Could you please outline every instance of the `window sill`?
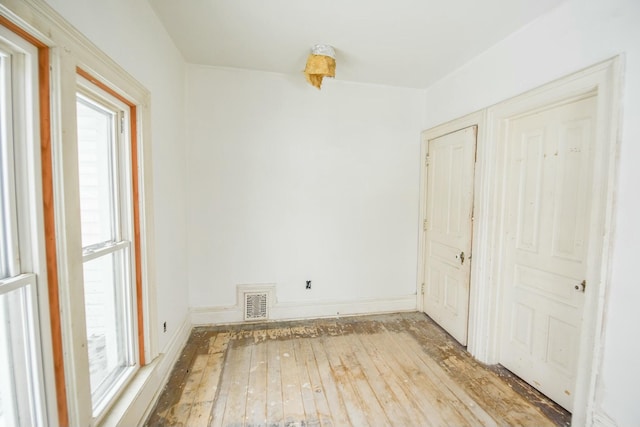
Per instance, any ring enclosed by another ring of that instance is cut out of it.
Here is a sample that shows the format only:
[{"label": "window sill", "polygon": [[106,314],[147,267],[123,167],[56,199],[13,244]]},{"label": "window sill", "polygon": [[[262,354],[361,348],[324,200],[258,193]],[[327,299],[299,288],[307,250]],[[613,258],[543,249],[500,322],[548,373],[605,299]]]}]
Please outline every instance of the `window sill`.
[{"label": "window sill", "polygon": [[117,399],[109,411],[100,421],[98,425],[102,427],[118,426],[123,425],[137,425],[144,420],[136,419],[145,416],[148,409],[155,395],[153,392],[164,384],[156,384],[156,382],[162,381],[163,374],[158,379],[158,369],[166,355],[161,354],[147,365],[139,369]]}]

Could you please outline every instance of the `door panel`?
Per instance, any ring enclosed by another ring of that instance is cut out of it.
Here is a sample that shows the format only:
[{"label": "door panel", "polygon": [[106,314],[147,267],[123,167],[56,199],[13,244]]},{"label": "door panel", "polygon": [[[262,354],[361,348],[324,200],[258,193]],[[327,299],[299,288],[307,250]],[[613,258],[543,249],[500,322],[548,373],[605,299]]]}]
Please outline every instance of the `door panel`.
[{"label": "door panel", "polygon": [[595,124],[595,96],[522,116],[509,122],[509,173],[507,177],[507,211],[505,235],[505,267],[502,306],[502,332],[500,362],[567,409],[572,409],[576,370],[578,344],[580,335],[585,294],[581,290],[580,285],[586,276],[585,258],[588,239],[590,171],[592,167],[593,128]]},{"label": "door panel", "polygon": [[424,311],[461,343],[466,346],[469,297],[470,264],[473,197],[473,182],[475,161],[476,127],[472,126],[428,141],[429,162],[427,170],[427,196],[425,236]]}]

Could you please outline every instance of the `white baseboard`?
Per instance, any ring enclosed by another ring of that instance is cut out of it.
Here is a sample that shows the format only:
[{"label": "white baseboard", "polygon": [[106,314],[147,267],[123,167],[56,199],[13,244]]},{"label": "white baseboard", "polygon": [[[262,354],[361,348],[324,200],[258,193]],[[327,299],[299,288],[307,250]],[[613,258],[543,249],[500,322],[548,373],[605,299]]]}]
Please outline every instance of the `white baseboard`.
[{"label": "white baseboard", "polygon": [[596,411],[593,416],[593,420],[592,427],[617,427],[617,423],[613,420],[607,415],[601,412]]},{"label": "white baseboard", "polygon": [[[409,295],[402,297],[387,299],[347,301],[289,303],[276,303],[270,308],[269,321],[280,320],[294,320],[371,314],[412,311],[416,311],[416,295]],[[191,324],[200,325],[240,323],[244,321],[242,307],[238,305],[222,307],[203,307],[191,309]]]},{"label": "white baseboard", "polygon": [[178,360],[190,334],[192,327],[189,316],[187,315],[167,346],[165,352],[160,354],[151,362],[139,370],[135,377],[106,417],[101,425],[106,426],[141,426],[149,415],[161,393],[175,364]]}]

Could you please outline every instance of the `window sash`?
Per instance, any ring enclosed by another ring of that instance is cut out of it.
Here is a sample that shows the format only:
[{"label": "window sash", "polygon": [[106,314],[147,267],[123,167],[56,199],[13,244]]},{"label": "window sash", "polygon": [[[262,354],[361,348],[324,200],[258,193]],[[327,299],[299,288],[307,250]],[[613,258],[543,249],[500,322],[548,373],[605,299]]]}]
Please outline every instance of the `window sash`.
[{"label": "window sash", "polygon": [[[102,246],[111,242],[122,240],[122,236],[120,216],[120,199],[121,195],[119,178],[121,174],[119,157],[121,136],[116,128],[120,111],[102,104],[98,101],[79,93],[77,97],[78,110],[84,110],[84,119],[88,119],[87,115],[93,113],[93,119],[106,120],[101,134],[94,128],[86,129],[87,124],[78,117],[78,142],[80,182],[81,209],[84,213],[93,211],[98,220],[101,224],[93,227],[102,238],[87,233],[87,229],[91,228],[91,218],[81,218],[83,244],[83,248]],[[91,154],[95,156],[93,164],[97,169],[92,177],[96,182],[85,184],[83,178],[83,162],[90,166]],[[107,205],[92,209],[87,202],[87,197],[97,196],[94,203]],[[94,194],[90,194],[92,186]],[[93,147],[95,152],[91,153]],[[95,137],[92,141],[91,136]],[[102,159],[98,157],[107,157]]]},{"label": "window sash", "polygon": [[17,214],[15,167],[14,161],[15,157],[14,149],[13,120],[13,89],[14,81],[12,69],[14,65],[11,56],[11,52],[4,49],[0,43],[0,278],[5,278],[17,275],[20,271],[19,258],[19,248]]},{"label": "window sash", "polygon": [[37,220],[41,208],[37,203],[34,196],[38,195],[39,146],[33,132],[38,118],[36,110],[37,102],[34,84],[37,80],[36,51],[31,44],[3,26],[0,26],[0,425],[28,425],[41,426],[47,424],[47,411],[44,390],[44,376],[38,305],[39,294],[38,279],[45,272],[38,265],[42,235]]},{"label": "window sash", "polygon": [[23,274],[0,281],[0,378],[0,425],[27,425],[40,426],[44,425],[44,414],[39,408],[43,408],[44,398],[40,385],[43,380],[40,361],[39,333],[36,288],[36,276],[32,274]]},{"label": "window sash", "polygon": [[[102,186],[94,188],[95,196],[109,198],[108,204],[103,198],[103,207],[109,206],[101,212],[103,224],[109,223],[110,235],[104,233],[101,238],[91,240],[91,244],[84,244],[89,239],[83,239],[82,259],[84,271],[85,315],[85,325],[88,343],[89,367],[93,375],[90,379],[92,413],[95,420],[100,420],[115,397],[138,368],[137,349],[137,318],[136,314],[133,245],[133,199],[131,178],[132,170],[130,155],[130,137],[123,125],[129,113],[128,107],[83,79],[79,79],[80,86],[76,99],[78,108],[89,106],[97,115],[111,118],[107,137],[100,142],[109,146],[96,149],[108,157],[108,161],[103,157],[100,162],[94,162],[90,167],[108,167],[108,177],[105,170],[101,171]],[[96,285],[105,287],[109,291],[96,303]],[[101,131],[105,133],[104,121],[98,120],[88,124],[86,130],[97,123],[101,123]],[[78,151],[82,142],[80,132],[80,123],[78,123]],[[91,111],[84,110],[83,114],[91,116]],[[86,224],[81,214],[81,227]],[[84,185],[80,175],[80,186]],[[90,210],[80,212],[85,214]]]},{"label": "window sash", "polygon": [[[84,274],[85,304],[88,351],[98,357],[90,362],[90,379],[92,394],[92,403],[95,413],[101,412],[118,390],[118,384],[136,367],[133,335],[131,303],[132,299],[129,260],[130,256],[128,244],[124,243],[117,248],[108,248],[84,262]],[[96,352],[96,347],[103,348],[101,352]],[[100,299],[96,307],[96,298]]]}]

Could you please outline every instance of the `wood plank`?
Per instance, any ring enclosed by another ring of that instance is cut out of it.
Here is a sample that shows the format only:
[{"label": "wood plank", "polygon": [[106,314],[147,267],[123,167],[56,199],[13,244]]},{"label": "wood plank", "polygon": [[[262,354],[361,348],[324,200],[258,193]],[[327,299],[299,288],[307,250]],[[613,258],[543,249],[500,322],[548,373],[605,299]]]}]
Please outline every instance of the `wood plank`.
[{"label": "wood plank", "polygon": [[192,405],[197,397],[197,391],[202,380],[206,365],[209,357],[208,354],[197,354],[187,376],[185,384],[183,388],[179,402],[179,404],[183,404]]},{"label": "wood plank", "polygon": [[[200,346],[203,339],[208,339],[209,333],[193,330],[184,348],[156,405],[156,410],[153,411],[148,421],[148,425],[171,425],[183,423],[186,419],[180,417],[187,417],[189,408],[181,401],[183,390],[189,377],[193,365],[198,354],[203,352]],[[177,405],[181,405],[180,409]]]},{"label": "wood plank", "polygon": [[351,424],[342,395],[339,391],[337,383],[333,375],[329,361],[326,355],[326,350],[324,344],[324,338],[318,338],[310,341],[311,348],[317,367],[322,392],[328,407],[330,416],[330,420],[325,421],[321,416],[321,422],[325,425],[346,426]]},{"label": "wood plank", "polygon": [[246,399],[251,349],[243,339],[243,331],[230,331],[227,355],[223,367],[219,394],[220,398],[216,399],[212,414],[211,426],[238,425],[243,425],[245,417]]},{"label": "wood plank", "polygon": [[560,408],[547,400],[540,405],[539,396],[528,402],[532,388],[509,377],[503,369],[481,365],[423,314],[405,313],[339,319],[272,323],[265,325],[238,325],[194,330],[170,380],[171,390],[166,388],[147,425],[158,426],[223,426],[258,425],[281,426],[289,425],[356,426],[370,425],[471,426],[482,425],[569,426],[570,415],[548,417],[539,407]]},{"label": "wood plank", "polygon": [[229,333],[222,332],[210,338],[207,362],[190,412],[185,425],[195,427],[204,427],[209,425],[211,421],[214,402],[220,381],[225,356],[229,340]]},{"label": "wood plank", "polygon": [[[319,366],[314,352],[312,343],[314,340],[319,341],[316,337],[311,338],[301,338],[298,342],[296,349],[296,353],[300,355],[300,359],[304,362],[312,396],[315,402],[316,416],[321,426],[334,426],[331,415],[331,412],[326,394],[324,389]],[[307,412],[307,419],[310,419],[309,413]],[[306,403],[305,405],[305,411],[307,411]],[[309,425],[313,422],[309,420]]]},{"label": "wood plank", "polygon": [[312,384],[307,365],[307,356],[302,348],[303,342],[307,341],[309,336],[314,334],[313,327],[302,325],[291,328],[293,338],[292,340],[297,368],[297,374],[301,389],[301,394],[305,415],[306,425],[312,427],[320,426],[321,424],[317,408]]},{"label": "wood plank", "polygon": [[322,340],[322,342],[329,365],[334,382],[335,381],[337,390],[340,395],[348,416],[351,425],[358,426],[369,426],[370,422],[367,416],[366,409],[366,405],[362,402],[353,379],[341,356],[346,351],[344,342],[340,338],[340,326],[335,322],[324,322],[318,325],[319,329],[326,328],[326,332],[331,336]]},{"label": "wood plank", "polygon": [[[450,402],[456,398],[446,391],[448,390],[440,390],[436,381],[431,377],[430,372],[423,370],[421,365],[416,363],[412,356],[402,349],[389,333],[383,333],[375,336],[375,346],[384,354],[386,359],[394,361],[403,381],[407,385],[409,390],[419,402],[421,412],[428,420],[428,424],[434,426],[443,426],[450,425],[465,426],[472,425],[456,409],[451,407]],[[384,326],[380,325],[383,331]]]},{"label": "wood plank", "polygon": [[251,346],[252,350],[247,396],[246,419],[246,424],[252,426],[258,426],[267,425],[267,367],[267,346],[266,342],[267,336],[266,329],[259,329],[253,331],[254,337],[254,344]]},{"label": "wood plank", "polygon": [[[368,380],[380,402],[388,418],[393,424],[406,425],[416,425],[416,418],[413,414],[419,412],[414,404],[397,382],[395,373],[391,371],[373,342],[376,333],[370,322],[353,322],[353,339],[358,341],[354,351],[367,376]],[[422,418],[418,424],[426,425],[427,420]]]},{"label": "wood plank", "polygon": [[365,413],[370,425],[392,425],[392,420],[388,418],[383,406],[387,403],[383,397],[376,394],[363,367],[360,362],[357,356],[359,341],[353,331],[353,326],[350,320],[337,321],[340,334],[335,338],[336,346],[339,350],[339,356],[348,373],[363,411]]},{"label": "wood plank", "polygon": [[276,323],[267,328],[267,339],[266,343],[267,359],[267,395],[266,404],[267,418],[271,426],[284,426],[284,413],[281,370],[279,340],[281,330]]},{"label": "wood plank", "polygon": [[[525,400],[523,396],[513,392],[512,386],[500,379],[494,372],[485,369],[467,353],[441,329],[437,326],[423,319],[418,320],[403,318],[397,328],[404,331],[410,331],[413,338],[409,341],[419,353],[424,361],[441,366],[444,375],[463,387],[468,396],[475,401],[478,406],[483,408],[495,419],[502,419],[510,425],[530,425],[531,421],[543,416],[542,411]],[[553,421],[549,419],[538,421],[539,426],[554,425]],[[430,342],[448,343],[448,345],[434,345]],[[393,326],[388,324],[388,329]]]},{"label": "wood plank", "polygon": [[430,387],[442,394],[443,399],[447,399],[449,408],[465,420],[465,425],[474,426],[478,425],[491,426],[497,425],[495,420],[482,408],[474,403],[473,399],[456,383],[443,372],[441,368],[430,359],[423,357],[422,351],[416,346],[414,341],[406,334],[396,334],[391,336],[397,348],[401,348],[401,351],[408,355],[410,360],[418,366],[421,371],[426,372],[432,383]]},{"label": "wood plank", "polygon": [[288,327],[284,327],[280,336],[283,338],[280,342],[280,355],[283,403],[284,421],[285,425],[301,425],[306,422],[303,399],[302,400],[301,386],[297,372],[297,364],[295,351],[291,337],[291,329]]}]

